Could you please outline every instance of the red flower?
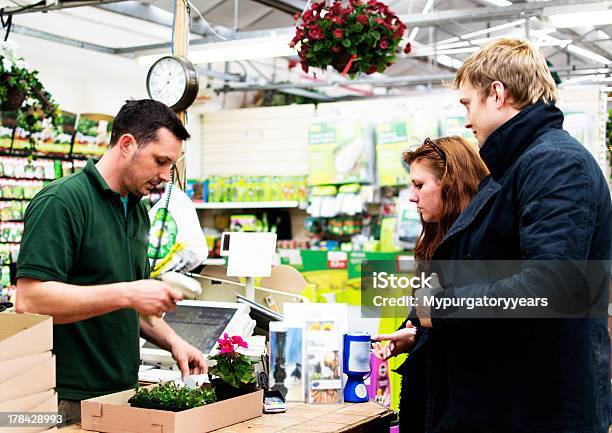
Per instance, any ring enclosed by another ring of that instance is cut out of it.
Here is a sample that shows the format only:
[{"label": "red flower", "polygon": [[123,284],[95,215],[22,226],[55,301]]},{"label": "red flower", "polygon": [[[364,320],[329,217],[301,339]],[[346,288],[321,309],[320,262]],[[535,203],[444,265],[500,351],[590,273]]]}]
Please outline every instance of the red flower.
[{"label": "red flower", "polygon": [[408,43],[407,43],[403,51],[406,54],[410,54],[412,50],[412,46],[410,42]]},{"label": "red flower", "polygon": [[324,35],[324,34],[323,30],[319,27],[317,26],[313,26],[309,31],[309,36],[313,39],[318,40],[323,39]]},{"label": "red flower", "polygon": [[308,64],[304,61],[302,61],[301,64],[302,69],[304,73],[308,73],[309,69],[309,68]]},{"label": "red flower", "polygon": [[382,25],[384,24],[384,20],[382,18],[378,17],[375,20],[377,24]]},{"label": "red flower", "polygon": [[308,11],[305,11],[302,17],[305,23],[315,17],[314,16],[311,10],[306,10]]},{"label": "red flower", "polygon": [[296,67],[298,63],[296,60],[294,60],[290,59],[289,61],[288,59],[288,69],[292,69]]},{"label": "red flower", "polygon": [[342,17],[337,15],[335,15],[331,18],[331,22],[337,24],[343,24],[344,21]]},{"label": "red flower", "polygon": [[319,3],[316,3],[316,2],[311,5],[310,10],[314,11],[315,10],[321,10],[325,6],[325,2],[323,1]]},{"label": "red flower", "polygon": [[387,49],[389,46],[388,40],[386,38],[382,38],[379,44],[379,47],[382,49]]},{"label": "red flower", "polygon": [[368,18],[366,15],[362,14],[361,14],[356,17],[356,21],[364,25],[368,24]]},{"label": "red flower", "polygon": [[341,39],[343,36],[343,29],[337,29],[332,33],[334,33],[334,37],[337,39]]},{"label": "red flower", "polygon": [[296,12],[294,15],[294,20],[297,21],[300,17],[300,12]]},{"label": "red flower", "polygon": [[366,72],[366,74],[371,74],[375,72],[377,72],[377,67],[376,65],[372,65]]},{"label": "red flower", "polygon": [[339,50],[341,50],[339,46],[333,46],[331,49],[332,52],[337,53],[341,51]]}]

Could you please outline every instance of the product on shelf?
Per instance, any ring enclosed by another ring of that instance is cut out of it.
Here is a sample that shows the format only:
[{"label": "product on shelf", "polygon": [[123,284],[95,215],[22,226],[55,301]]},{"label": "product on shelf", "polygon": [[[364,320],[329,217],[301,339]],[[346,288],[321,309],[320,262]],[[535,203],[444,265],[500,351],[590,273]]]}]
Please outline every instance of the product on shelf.
[{"label": "product on shelf", "polygon": [[17,199],[31,199],[44,187],[44,181],[34,180],[8,179],[0,179],[0,198]]},{"label": "product on shelf", "polygon": [[110,135],[112,128],[113,117],[102,114],[81,114],[78,119],[76,128],[75,139],[72,153],[75,155],[98,157],[104,153],[110,140]]},{"label": "product on shelf", "polygon": [[212,176],[204,180],[190,179],[187,182],[186,192],[191,199],[214,203],[227,202],[284,202],[293,201],[304,202],[306,198],[306,176],[244,176],[236,175],[227,177],[217,176]]},{"label": "product on shelf", "polygon": [[26,158],[18,157],[0,157],[0,178],[36,179],[47,180],[52,180],[56,178],[55,165],[53,160],[45,159],[30,160]]},{"label": "product on shelf", "polygon": [[308,137],[309,169],[309,185],[318,185],[355,182],[372,183],[374,179],[374,147],[371,128],[368,122],[361,119],[339,119],[335,118],[324,121],[319,121],[310,125]]},{"label": "product on shelf", "polygon": [[73,113],[62,111],[61,113],[62,123],[58,126],[49,128],[36,140],[36,152],[39,154],[51,155],[49,154],[60,155],[69,155],[71,150],[72,143],[75,132],[76,118],[78,117]]},{"label": "product on shelf", "polygon": [[24,226],[22,222],[0,222],[0,242],[10,243],[17,243],[21,241]]}]

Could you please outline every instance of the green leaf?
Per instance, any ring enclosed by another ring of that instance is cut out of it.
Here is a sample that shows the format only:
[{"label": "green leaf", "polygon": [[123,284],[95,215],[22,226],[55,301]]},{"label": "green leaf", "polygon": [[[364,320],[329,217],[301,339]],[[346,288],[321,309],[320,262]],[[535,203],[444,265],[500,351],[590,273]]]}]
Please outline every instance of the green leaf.
[{"label": "green leaf", "polygon": [[363,26],[361,23],[358,22],[354,24],[350,27],[351,32],[358,33],[362,31],[363,30]]},{"label": "green leaf", "polygon": [[343,39],[342,41],[342,45],[347,48],[351,46],[351,41],[348,39]]},{"label": "green leaf", "polygon": [[314,45],[313,51],[316,52],[320,51],[323,47],[323,43],[321,42],[316,42]]},{"label": "green leaf", "polygon": [[319,20],[318,24],[323,30],[327,29],[330,25],[331,24],[329,20],[325,19],[321,20]]}]

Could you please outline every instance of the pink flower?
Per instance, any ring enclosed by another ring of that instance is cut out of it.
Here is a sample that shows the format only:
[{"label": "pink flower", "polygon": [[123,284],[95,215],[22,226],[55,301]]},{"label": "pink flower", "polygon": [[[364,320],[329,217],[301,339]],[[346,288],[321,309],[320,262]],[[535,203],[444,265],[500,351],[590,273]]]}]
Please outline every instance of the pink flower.
[{"label": "pink flower", "polygon": [[336,29],[333,34],[336,39],[341,39],[343,36],[343,29]]},{"label": "pink flower", "polygon": [[356,21],[363,25],[369,24],[368,23],[368,18],[366,15],[362,14],[361,14],[356,17]]},{"label": "pink flower", "polygon": [[379,47],[382,49],[387,49],[389,46],[388,40],[386,38],[382,38],[379,44]]},{"label": "pink flower", "polygon": [[232,340],[232,343],[244,348],[248,348],[248,345],[246,341],[245,342],[241,336],[233,336],[231,340]]}]

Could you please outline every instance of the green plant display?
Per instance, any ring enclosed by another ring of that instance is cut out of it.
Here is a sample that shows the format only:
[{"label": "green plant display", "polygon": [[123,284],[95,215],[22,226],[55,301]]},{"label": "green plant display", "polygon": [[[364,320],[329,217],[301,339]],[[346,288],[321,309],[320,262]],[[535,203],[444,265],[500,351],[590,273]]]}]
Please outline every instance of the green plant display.
[{"label": "green plant display", "polygon": [[14,44],[9,41],[0,43],[0,110],[5,111],[18,110],[16,126],[29,132],[29,147],[34,148],[35,140],[32,133],[40,132],[47,126],[54,125],[58,128],[62,123],[61,115],[57,105],[49,92],[45,90],[38,77],[38,71],[29,69],[28,65],[22,57],[18,57],[14,52]]},{"label": "green plant display", "polygon": [[[395,61],[397,48],[401,42],[406,26],[388,6],[376,0],[335,0],[329,6],[324,2],[314,3],[301,15],[296,15],[298,22],[295,35],[289,45],[297,48],[303,71],[308,72],[309,67],[326,68],[329,64],[342,74],[347,74],[352,78],[359,72],[370,74],[377,72],[382,72]],[[404,51],[409,52],[412,46],[408,43]]]},{"label": "green plant display", "polygon": [[202,406],[217,401],[214,389],[207,387],[201,387],[193,389],[183,386],[178,385],[172,382],[167,382],[154,387],[141,387],[136,392],[128,401],[132,406],[172,411],[176,412]]},{"label": "green plant display", "polygon": [[248,344],[239,336],[235,336],[229,337],[226,332],[223,338],[218,340],[218,344],[219,353],[212,356],[209,359],[216,361],[216,365],[209,367],[208,374],[217,376],[226,383],[235,388],[255,383],[254,365],[258,361],[252,361],[246,356],[236,351],[237,347],[247,348]]}]

